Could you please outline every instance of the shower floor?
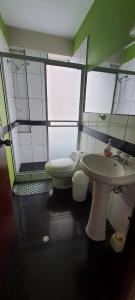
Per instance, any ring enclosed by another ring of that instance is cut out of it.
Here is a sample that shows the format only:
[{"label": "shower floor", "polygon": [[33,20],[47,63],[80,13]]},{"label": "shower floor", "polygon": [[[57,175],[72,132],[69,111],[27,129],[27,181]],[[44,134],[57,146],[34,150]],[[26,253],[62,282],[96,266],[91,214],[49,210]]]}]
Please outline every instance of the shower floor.
[{"label": "shower floor", "polygon": [[37,162],[33,163],[23,163],[21,164],[19,172],[31,171],[44,170],[45,168],[45,162]]}]

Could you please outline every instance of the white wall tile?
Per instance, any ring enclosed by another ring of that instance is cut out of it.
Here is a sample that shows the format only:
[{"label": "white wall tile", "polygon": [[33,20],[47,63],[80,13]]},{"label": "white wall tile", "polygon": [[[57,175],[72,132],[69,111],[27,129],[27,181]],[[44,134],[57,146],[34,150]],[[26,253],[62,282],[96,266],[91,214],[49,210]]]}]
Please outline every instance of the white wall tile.
[{"label": "white wall tile", "polygon": [[35,74],[40,75],[41,73],[41,63],[39,62],[27,61],[26,65],[27,67],[27,73],[30,74]]},{"label": "white wall tile", "polygon": [[131,143],[135,144],[135,116],[129,116],[128,121],[128,123],[126,133],[125,140]]},{"label": "white wall tile", "polygon": [[32,74],[28,74],[27,79],[28,77],[28,90],[29,98],[41,99],[42,98],[41,91],[41,77],[40,75]]},{"label": "white wall tile", "polygon": [[89,115],[89,119],[88,126],[89,127],[95,130],[97,129],[97,127],[98,121],[97,123],[98,119],[98,114],[96,113],[91,113],[90,111]]},{"label": "white wall tile", "polygon": [[8,94],[13,97],[14,96],[13,85],[13,80],[11,70],[11,64],[9,60],[10,59],[4,58],[3,59],[3,63],[4,71],[5,79],[6,89]]},{"label": "white wall tile", "polygon": [[44,120],[46,120],[46,103],[44,97],[42,100],[43,105],[43,109],[42,118]]},{"label": "white wall tile", "polygon": [[19,125],[18,128],[18,132],[21,133],[30,133],[31,131],[31,126],[29,125]]},{"label": "white wall tile", "polygon": [[82,113],[82,125],[88,127],[89,123],[89,113]]},{"label": "white wall tile", "polygon": [[22,74],[20,73],[26,74],[26,66],[24,58],[23,60],[17,59],[12,59],[11,62],[11,68],[12,72],[19,74],[19,73]]},{"label": "white wall tile", "polygon": [[87,136],[87,140],[86,149],[85,151],[88,153],[94,153],[95,151],[95,138],[90,137],[92,136]]},{"label": "white wall tile", "polygon": [[13,97],[9,94],[8,93],[7,91],[8,108],[9,114],[9,118],[10,122],[12,122],[16,120],[16,115],[15,102]]},{"label": "white wall tile", "polygon": [[32,143],[31,133],[20,133],[18,134],[19,136],[19,144],[22,146],[31,145]]},{"label": "white wall tile", "polygon": [[45,98],[45,80],[44,73],[42,73],[41,78],[41,97],[44,98]]},{"label": "white wall tile", "polygon": [[88,151],[86,150],[87,148],[87,134],[86,134],[82,132],[81,131],[80,140],[80,151],[84,152]]},{"label": "white wall tile", "polygon": [[100,116],[98,114],[97,121],[97,130],[103,133],[107,133],[108,131],[109,122],[110,118],[110,114],[106,114],[105,119],[106,120],[102,120]]},{"label": "white wall tile", "polygon": [[109,124],[108,133],[110,135],[114,137],[121,138],[119,139],[124,139],[125,135],[126,125],[127,127],[128,116],[111,115]]},{"label": "white wall tile", "polygon": [[26,74],[20,73],[22,74],[17,74],[13,73],[13,77],[14,89],[14,94],[15,98],[28,98],[27,83],[26,78]]},{"label": "white wall tile", "polygon": [[16,118],[19,120],[28,120],[30,119],[29,112],[29,106],[28,99],[16,98],[15,98],[16,114]]},{"label": "white wall tile", "polygon": [[43,120],[43,103],[42,99],[31,99],[29,100],[30,112],[30,120],[41,120],[39,121]]},{"label": "white wall tile", "polygon": [[135,115],[135,100],[131,102],[129,102],[129,110],[128,111],[129,115]]},{"label": "white wall tile", "polygon": [[33,162],[32,150],[32,146],[30,145],[26,145],[28,146],[20,146],[21,161],[23,163],[29,163]]},{"label": "white wall tile", "polygon": [[44,161],[47,161],[47,144],[46,142],[43,146],[44,156]]},{"label": "white wall tile", "polygon": [[31,126],[32,143],[32,145],[43,145],[44,143],[44,126]]},{"label": "white wall tile", "polygon": [[33,157],[33,162],[40,162],[45,161],[45,159],[44,146],[42,145],[34,145],[33,147],[32,145]]},{"label": "white wall tile", "polygon": [[96,140],[95,145],[95,153],[103,154],[104,152],[104,150],[106,146],[106,144],[98,140]]}]

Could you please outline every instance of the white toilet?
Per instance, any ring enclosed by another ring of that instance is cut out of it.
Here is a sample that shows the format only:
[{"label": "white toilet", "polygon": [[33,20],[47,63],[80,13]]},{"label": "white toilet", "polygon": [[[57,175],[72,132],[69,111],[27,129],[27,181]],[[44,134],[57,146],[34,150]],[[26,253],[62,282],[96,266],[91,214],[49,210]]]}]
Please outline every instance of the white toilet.
[{"label": "white toilet", "polygon": [[74,173],[75,172],[77,171],[79,167],[79,163],[81,155],[82,154],[78,151],[74,151],[76,152],[72,152],[68,158],[63,158],[59,159],[51,160],[45,165],[45,169],[47,173],[47,174],[51,176],[53,181],[53,187],[60,189],[64,189],[69,188],[72,186],[72,177]]}]

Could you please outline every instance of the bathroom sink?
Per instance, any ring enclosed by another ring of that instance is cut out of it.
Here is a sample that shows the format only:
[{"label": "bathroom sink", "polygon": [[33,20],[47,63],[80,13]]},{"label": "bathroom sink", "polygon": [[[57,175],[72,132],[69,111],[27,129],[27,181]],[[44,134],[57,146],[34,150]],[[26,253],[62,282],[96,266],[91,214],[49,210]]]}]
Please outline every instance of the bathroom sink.
[{"label": "bathroom sink", "polygon": [[111,190],[112,185],[125,185],[135,182],[135,167],[121,163],[115,159],[106,157],[96,154],[88,154],[83,156],[80,162],[80,167],[94,182],[93,192],[92,199],[92,203],[89,217],[88,222],[86,228],[86,232],[89,238],[95,241],[101,241],[105,240],[106,236],[106,215],[108,204],[109,197]]},{"label": "bathroom sink", "polygon": [[101,155],[95,154],[87,154],[82,157],[80,164],[81,169],[90,177],[94,180],[110,185],[122,185],[129,184],[135,182],[135,168],[131,168],[133,167],[123,164],[112,158],[105,157]]}]

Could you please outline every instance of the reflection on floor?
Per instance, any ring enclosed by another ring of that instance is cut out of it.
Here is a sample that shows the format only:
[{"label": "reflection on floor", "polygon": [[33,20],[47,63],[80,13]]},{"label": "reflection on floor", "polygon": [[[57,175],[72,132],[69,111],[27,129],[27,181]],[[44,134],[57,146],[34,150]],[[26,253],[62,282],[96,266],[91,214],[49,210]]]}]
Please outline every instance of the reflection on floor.
[{"label": "reflection on floor", "polygon": [[19,172],[32,171],[40,171],[45,169],[45,162],[37,162],[33,163],[23,163],[21,164]]},{"label": "reflection on floor", "polygon": [[[94,242],[87,238],[85,232],[85,228],[89,214],[90,204],[90,196],[84,203],[78,203],[72,200],[72,194],[71,190],[59,191],[55,189],[54,193],[50,192],[41,194],[20,196],[15,195],[14,198],[19,214],[20,242],[20,250],[16,252],[9,274],[8,285],[4,292],[5,299],[24,300],[41,300],[39,299],[52,300],[56,299],[63,300],[79,300],[98,299],[110,300],[115,298],[120,285],[120,278],[123,271],[123,255],[115,254],[111,248],[109,243],[109,239],[112,233],[112,229],[107,223],[107,240],[104,242]],[[49,236],[49,240],[45,238]]]}]

